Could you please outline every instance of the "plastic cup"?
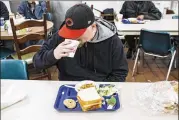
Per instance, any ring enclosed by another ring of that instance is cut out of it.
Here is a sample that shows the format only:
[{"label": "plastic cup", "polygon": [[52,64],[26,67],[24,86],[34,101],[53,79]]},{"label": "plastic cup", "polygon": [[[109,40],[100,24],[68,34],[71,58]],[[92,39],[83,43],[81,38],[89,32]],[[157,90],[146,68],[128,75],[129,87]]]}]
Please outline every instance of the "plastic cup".
[{"label": "plastic cup", "polygon": [[66,39],[67,40],[72,42],[68,45],[73,49],[73,52],[70,52],[68,56],[69,57],[73,58],[75,54],[77,49],[80,42],[76,40]]}]

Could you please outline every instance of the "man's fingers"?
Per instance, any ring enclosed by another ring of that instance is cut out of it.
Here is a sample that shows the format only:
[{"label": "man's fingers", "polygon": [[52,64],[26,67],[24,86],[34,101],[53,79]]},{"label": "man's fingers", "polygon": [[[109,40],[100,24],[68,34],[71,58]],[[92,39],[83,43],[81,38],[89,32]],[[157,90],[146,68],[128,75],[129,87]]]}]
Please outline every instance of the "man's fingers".
[{"label": "man's fingers", "polygon": [[73,49],[62,49],[62,52],[65,53],[73,52]]},{"label": "man's fingers", "polygon": [[60,57],[66,57],[70,54],[66,53],[64,53],[60,55],[62,56]]},{"label": "man's fingers", "polygon": [[63,45],[61,46],[66,45],[67,45],[71,43],[71,41],[66,40],[59,45]]}]

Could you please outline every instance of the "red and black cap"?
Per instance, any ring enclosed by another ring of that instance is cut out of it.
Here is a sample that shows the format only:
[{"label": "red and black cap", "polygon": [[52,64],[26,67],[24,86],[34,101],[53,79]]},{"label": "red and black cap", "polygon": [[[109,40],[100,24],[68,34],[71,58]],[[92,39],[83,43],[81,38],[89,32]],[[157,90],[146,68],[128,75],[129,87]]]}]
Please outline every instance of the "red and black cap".
[{"label": "red and black cap", "polygon": [[58,33],[61,37],[70,39],[74,39],[79,37],[85,32],[88,27],[94,23],[95,19],[93,11],[92,12],[91,8],[84,4],[78,4],[74,6],[67,10],[65,18],[65,23],[59,31]]}]

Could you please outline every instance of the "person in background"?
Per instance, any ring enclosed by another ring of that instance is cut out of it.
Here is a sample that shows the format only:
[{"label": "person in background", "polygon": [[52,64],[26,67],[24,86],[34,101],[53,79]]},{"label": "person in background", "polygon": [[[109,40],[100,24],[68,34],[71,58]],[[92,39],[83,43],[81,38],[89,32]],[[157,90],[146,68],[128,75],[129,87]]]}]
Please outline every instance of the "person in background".
[{"label": "person in background", "polygon": [[9,20],[9,12],[5,4],[1,1],[0,2],[0,13],[1,11],[0,16],[1,17],[5,18],[3,19],[5,20]]},{"label": "person in background", "polygon": [[59,30],[59,29],[61,25],[65,19],[65,14],[68,9],[76,4],[79,4],[83,2],[81,1],[50,1],[50,12],[52,15],[53,20],[52,20],[54,24],[53,33],[54,33]]},{"label": "person in background", "polygon": [[[120,14],[122,14],[124,19],[131,18],[136,18],[141,20],[145,19],[152,20],[160,20],[162,16],[162,15],[158,8],[157,9],[152,1],[125,1],[123,5],[121,11],[120,9]],[[125,35],[125,38],[128,44],[129,48],[127,53],[127,57],[129,60],[132,56],[132,53],[136,52],[135,51],[136,46],[135,43],[136,43],[134,37],[136,36],[131,36],[127,35],[126,37]]]},{"label": "person in background", "polygon": [[[0,12],[0,18],[3,17],[5,21],[6,20],[9,20],[9,12],[5,4],[1,1],[0,2],[0,10],[1,14]],[[13,45],[13,41],[7,40],[0,40],[0,47],[4,47],[9,49],[13,51],[14,50]]]},{"label": "person in background", "polygon": [[[90,7],[84,4],[77,4],[69,9],[66,13],[65,20],[58,31],[53,35],[51,39],[45,41],[39,52],[34,56],[33,61],[35,67],[40,69],[44,69],[56,65],[59,71],[60,71],[59,80],[70,80],[74,81],[85,80],[91,80],[105,82],[124,82],[128,73],[128,66],[126,57],[123,49],[123,45],[121,41],[117,35],[116,36],[117,31],[116,27],[111,23],[103,19],[99,18],[95,19],[94,14]],[[68,57],[69,52],[75,51],[70,46],[70,41],[64,39],[71,39],[80,41],[81,43],[76,51],[74,58]]]},{"label": "person in background", "polygon": [[[47,13],[46,11],[47,9],[46,5],[46,1],[39,1],[32,0],[28,1],[22,1],[19,6],[17,12],[18,10],[18,14],[22,15],[22,16],[26,18],[24,19],[38,19],[38,20],[43,18],[43,13]],[[25,43],[25,44],[21,46],[21,49],[25,49],[24,48],[29,46],[32,45],[42,45],[44,41],[44,40],[37,41],[35,40],[33,41],[29,41]],[[49,17],[47,16],[47,20],[50,20],[48,19]]]},{"label": "person in background", "polygon": [[43,13],[45,13],[47,8],[46,7],[46,2],[44,1],[36,1],[33,0],[29,1],[22,1],[19,6],[17,12],[24,17],[26,18],[24,19],[42,19],[43,15]]}]

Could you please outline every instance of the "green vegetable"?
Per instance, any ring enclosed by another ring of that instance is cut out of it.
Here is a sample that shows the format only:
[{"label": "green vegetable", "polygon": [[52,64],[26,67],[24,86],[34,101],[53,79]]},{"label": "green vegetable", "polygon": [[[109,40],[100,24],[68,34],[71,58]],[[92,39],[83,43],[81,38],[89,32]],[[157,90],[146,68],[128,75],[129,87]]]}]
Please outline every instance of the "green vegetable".
[{"label": "green vegetable", "polygon": [[115,85],[106,85],[108,86],[103,86],[98,89],[98,92],[100,96],[110,96],[118,91],[116,89],[114,86]]},{"label": "green vegetable", "polygon": [[109,105],[110,105],[114,106],[116,103],[116,98],[112,96],[111,98],[106,100],[108,104]]}]

